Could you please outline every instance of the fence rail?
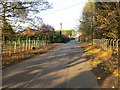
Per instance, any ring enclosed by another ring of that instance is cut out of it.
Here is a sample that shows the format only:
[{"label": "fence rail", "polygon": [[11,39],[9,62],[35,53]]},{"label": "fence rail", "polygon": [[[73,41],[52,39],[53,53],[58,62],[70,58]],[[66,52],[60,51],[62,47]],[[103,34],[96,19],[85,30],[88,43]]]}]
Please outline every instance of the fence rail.
[{"label": "fence rail", "polygon": [[104,50],[111,50],[113,52],[117,52],[118,55],[119,45],[120,39],[93,39],[93,45],[98,48],[100,48]]},{"label": "fence rail", "polygon": [[2,49],[2,51],[7,51],[16,53],[18,50],[19,48],[21,52],[22,51],[31,50],[34,48],[41,48],[39,47],[44,46],[48,44],[49,43],[45,40],[23,40],[19,42],[15,41],[7,41],[5,42],[7,43],[3,44]]}]

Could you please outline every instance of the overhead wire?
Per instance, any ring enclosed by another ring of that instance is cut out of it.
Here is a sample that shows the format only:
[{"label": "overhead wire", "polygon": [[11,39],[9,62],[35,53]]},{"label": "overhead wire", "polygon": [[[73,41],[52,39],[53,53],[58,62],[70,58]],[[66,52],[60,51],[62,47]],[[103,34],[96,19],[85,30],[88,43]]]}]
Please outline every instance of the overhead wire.
[{"label": "overhead wire", "polygon": [[85,2],[80,2],[82,3],[79,3],[66,7],[52,12],[46,14],[40,15],[43,16],[44,16],[55,13],[66,9],[71,8],[80,4],[84,3]]}]

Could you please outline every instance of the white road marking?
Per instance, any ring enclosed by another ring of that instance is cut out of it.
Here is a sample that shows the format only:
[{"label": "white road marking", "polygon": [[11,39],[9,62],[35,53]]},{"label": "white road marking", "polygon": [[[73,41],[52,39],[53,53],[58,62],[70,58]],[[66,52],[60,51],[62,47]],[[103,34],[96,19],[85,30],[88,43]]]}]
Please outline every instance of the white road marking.
[{"label": "white road marking", "polygon": [[28,87],[31,83],[32,82],[39,76],[41,75],[43,71],[42,71],[39,73],[32,79],[24,86],[24,88]]}]

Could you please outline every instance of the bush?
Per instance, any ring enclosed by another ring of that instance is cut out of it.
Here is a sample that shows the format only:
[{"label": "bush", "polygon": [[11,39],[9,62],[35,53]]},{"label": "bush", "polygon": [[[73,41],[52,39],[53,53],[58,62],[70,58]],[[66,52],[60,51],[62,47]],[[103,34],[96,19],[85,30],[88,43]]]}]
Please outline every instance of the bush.
[{"label": "bush", "polygon": [[71,40],[70,39],[68,36],[64,35],[62,35],[62,41],[60,42],[65,43],[66,43]]},{"label": "bush", "polygon": [[28,36],[24,35],[19,35],[18,38],[19,42],[21,40],[48,40],[48,43],[65,43],[71,40],[70,39],[70,38],[64,35],[60,35],[59,33],[54,33],[56,34],[42,35],[32,35]]}]

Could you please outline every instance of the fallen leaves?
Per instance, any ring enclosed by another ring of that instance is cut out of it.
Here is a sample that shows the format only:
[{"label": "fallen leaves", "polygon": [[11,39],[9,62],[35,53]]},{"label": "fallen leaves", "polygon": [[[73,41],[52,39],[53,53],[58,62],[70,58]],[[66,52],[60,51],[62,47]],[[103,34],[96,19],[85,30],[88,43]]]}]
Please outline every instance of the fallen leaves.
[{"label": "fallen leaves", "polygon": [[[90,64],[93,68],[92,70],[96,76],[98,78],[96,78],[100,84],[101,85],[103,85],[103,87],[105,86],[101,83],[104,83],[106,86],[107,88],[108,86],[112,88],[116,88],[118,83],[116,80],[116,78],[120,77],[120,74],[118,72],[118,59],[116,55],[118,54],[114,54],[114,56],[111,52],[111,50],[104,51],[100,49],[96,48],[92,46],[88,46],[85,50],[84,56],[85,55],[87,56],[89,60],[88,60]],[[115,80],[113,83],[112,81],[111,83],[110,78],[108,78],[109,76],[113,79],[111,80]]]},{"label": "fallen leaves", "polygon": [[5,52],[7,53],[3,55],[2,58],[2,67],[5,68],[10,65],[13,64],[23,61],[25,59],[29,58],[34,55],[38,53],[39,54],[41,54],[55,47],[53,46],[45,46],[41,47],[42,48],[32,50],[22,51],[19,53],[12,53],[10,57],[8,54],[10,53]]},{"label": "fallen leaves", "polygon": [[100,78],[102,77],[97,77],[98,80],[102,79]]},{"label": "fallen leaves", "polygon": [[115,77],[120,77],[120,75],[118,73],[118,69],[113,72],[113,73]]},{"label": "fallen leaves", "polygon": [[115,86],[112,86],[112,88],[115,88]]}]

